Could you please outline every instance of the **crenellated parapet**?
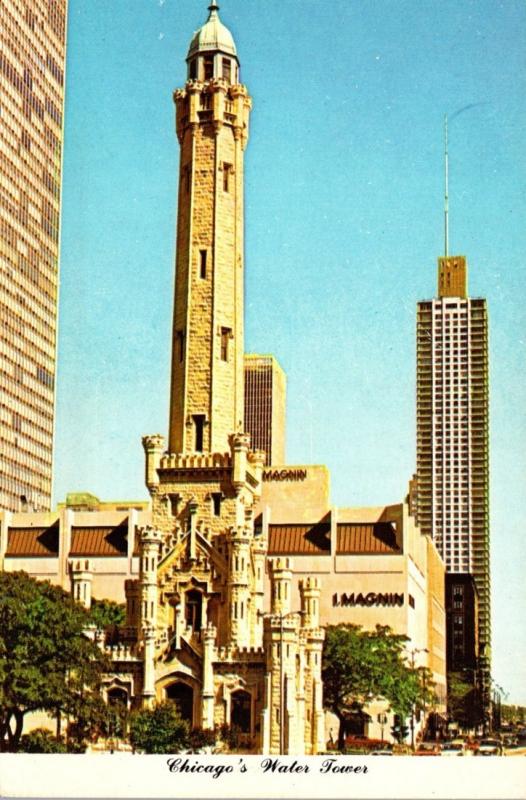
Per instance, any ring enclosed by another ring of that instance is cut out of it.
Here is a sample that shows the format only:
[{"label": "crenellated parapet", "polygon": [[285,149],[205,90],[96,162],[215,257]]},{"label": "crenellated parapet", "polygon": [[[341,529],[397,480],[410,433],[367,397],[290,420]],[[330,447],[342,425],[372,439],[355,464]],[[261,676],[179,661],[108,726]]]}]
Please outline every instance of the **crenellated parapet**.
[{"label": "crenellated parapet", "polygon": [[183,453],[171,454],[167,453],[161,458],[159,466],[164,470],[191,470],[230,469],[231,465],[231,457],[229,453]]}]

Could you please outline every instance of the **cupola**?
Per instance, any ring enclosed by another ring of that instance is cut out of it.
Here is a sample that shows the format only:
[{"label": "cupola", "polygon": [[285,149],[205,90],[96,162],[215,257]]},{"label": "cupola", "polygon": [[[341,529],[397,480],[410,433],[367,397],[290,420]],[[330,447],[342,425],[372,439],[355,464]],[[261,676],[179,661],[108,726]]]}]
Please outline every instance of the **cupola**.
[{"label": "cupola", "polygon": [[239,80],[239,64],[235,44],[231,33],[222,23],[218,15],[219,7],[216,2],[212,2],[208,8],[210,13],[206,22],[194,35],[191,41],[187,55],[188,71],[188,79],[205,82],[215,78],[221,78],[229,84],[237,84]]}]

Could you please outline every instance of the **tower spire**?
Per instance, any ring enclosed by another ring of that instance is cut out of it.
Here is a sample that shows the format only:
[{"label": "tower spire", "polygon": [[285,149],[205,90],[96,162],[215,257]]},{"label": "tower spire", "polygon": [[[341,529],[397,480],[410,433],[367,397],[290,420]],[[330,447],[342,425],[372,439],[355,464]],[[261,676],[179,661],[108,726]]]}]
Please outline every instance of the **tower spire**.
[{"label": "tower spire", "polygon": [[208,7],[208,9],[210,12],[209,19],[215,14],[216,16],[219,9],[219,4],[217,3],[212,0],[212,1]]},{"label": "tower spire", "polygon": [[448,177],[449,170],[448,151],[448,119],[447,114],[445,114],[444,121],[444,168],[445,172],[444,177],[445,178],[444,191],[444,256],[448,258],[449,240],[449,218]]}]

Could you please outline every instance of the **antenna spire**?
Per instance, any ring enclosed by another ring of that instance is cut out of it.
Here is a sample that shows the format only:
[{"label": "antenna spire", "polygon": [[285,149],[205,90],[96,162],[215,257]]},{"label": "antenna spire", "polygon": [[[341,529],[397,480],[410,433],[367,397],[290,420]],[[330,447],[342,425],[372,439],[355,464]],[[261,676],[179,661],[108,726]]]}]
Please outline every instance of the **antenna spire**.
[{"label": "antenna spire", "polygon": [[444,201],[444,252],[446,259],[448,255],[449,239],[449,201],[448,188],[449,168],[448,145],[448,119],[447,114],[445,114],[444,121],[444,168],[445,172],[444,176],[445,180]]}]

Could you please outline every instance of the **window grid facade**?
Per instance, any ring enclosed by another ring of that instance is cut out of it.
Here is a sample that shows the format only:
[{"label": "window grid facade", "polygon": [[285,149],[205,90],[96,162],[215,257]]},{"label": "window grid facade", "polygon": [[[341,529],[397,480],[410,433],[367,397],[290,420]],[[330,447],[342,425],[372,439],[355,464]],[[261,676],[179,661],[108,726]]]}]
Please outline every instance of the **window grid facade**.
[{"label": "window grid facade", "polygon": [[432,536],[445,562],[447,573],[468,573],[474,576],[479,598],[478,621],[481,652],[488,655],[491,635],[490,618],[489,524],[488,377],[488,332],[486,300],[463,297],[442,297],[418,303],[417,333],[417,518],[422,531]]},{"label": "window grid facade", "polygon": [[59,228],[62,157],[64,81],[67,0],[3,0],[0,4],[1,29],[0,38],[0,377],[0,507],[15,511],[25,507],[45,510],[50,509],[54,410],[58,280]]},{"label": "window grid facade", "polygon": [[251,435],[251,449],[262,450],[266,453],[266,465],[285,463],[285,405],[286,399],[285,376],[277,361],[271,356],[248,354],[245,358],[245,431]]}]

